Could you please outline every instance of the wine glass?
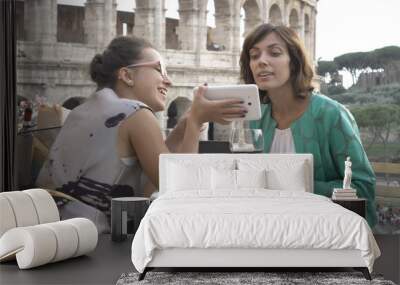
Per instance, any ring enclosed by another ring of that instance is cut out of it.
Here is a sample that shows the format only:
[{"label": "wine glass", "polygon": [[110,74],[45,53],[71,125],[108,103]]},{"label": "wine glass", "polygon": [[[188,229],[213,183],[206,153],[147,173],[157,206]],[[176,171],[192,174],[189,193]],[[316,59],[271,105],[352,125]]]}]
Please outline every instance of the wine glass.
[{"label": "wine glass", "polygon": [[164,128],[166,129],[162,129],[162,135],[164,140],[166,140],[170,133],[172,132],[173,128]]},{"label": "wine glass", "polygon": [[230,149],[232,153],[260,153],[263,151],[264,143],[262,131],[261,129],[236,128],[235,128],[233,128],[231,132],[230,139]]}]

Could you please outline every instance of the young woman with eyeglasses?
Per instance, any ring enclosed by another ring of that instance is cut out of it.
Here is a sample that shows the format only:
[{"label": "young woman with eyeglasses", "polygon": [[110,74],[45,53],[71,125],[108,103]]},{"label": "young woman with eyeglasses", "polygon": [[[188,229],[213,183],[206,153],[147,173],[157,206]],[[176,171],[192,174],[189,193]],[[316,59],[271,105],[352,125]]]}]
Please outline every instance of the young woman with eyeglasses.
[{"label": "young woman with eyeglasses", "polygon": [[153,185],[158,186],[158,163],[160,154],[170,152],[197,153],[199,136],[203,123],[211,121],[226,124],[226,119],[244,116],[246,111],[244,107],[238,107],[239,100],[208,101],[204,96],[205,86],[200,87],[198,93],[194,94],[192,106],[165,141],[154,113],[164,110],[171,81],[167,74],[161,55],[145,40],[133,37],[119,37],[114,39],[103,53],[95,56],[90,65],[90,76],[97,85],[97,91],[83,104],[71,111],[50,152],[48,170],[57,189],[106,214],[109,219],[111,198],[121,196],[143,196],[144,173]]}]

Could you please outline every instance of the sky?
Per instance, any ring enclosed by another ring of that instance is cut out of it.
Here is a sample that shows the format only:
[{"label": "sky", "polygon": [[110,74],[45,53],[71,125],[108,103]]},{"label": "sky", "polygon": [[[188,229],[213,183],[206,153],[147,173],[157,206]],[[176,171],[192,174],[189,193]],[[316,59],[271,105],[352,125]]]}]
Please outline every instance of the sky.
[{"label": "sky", "polygon": [[324,60],[331,60],[335,57],[345,53],[363,51],[369,51],[389,45],[395,45],[400,46],[400,0],[320,0],[318,3],[317,28],[316,59],[320,57]]},{"label": "sky", "polygon": [[[363,51],[369,51],[391,45],[395,45],[400,46],[400,0],[319,0],[317,10],[316,59],[331,60],[335,57],[345,53]],[[167,17],[174,18],[179,18],[177,10],[178,4],[178,0],[166,0],[166,5],[168,9],[166,12]],[[117,10],[133,11],[134,7],[134,0],[117,0]],[[209,0],[208,7],[208,24],[214,27],[214,20],[213,15],[214,11],[213,2]],[[85,0],[58,0],[58,4],[71,4],[84,6]],[[351,82],[351,78],[348,74],[344,74],[344,84],[347,88]]]},{"label": "sky", "polygon": [[[346,53],[364,51],[369,51],[391,45],[400,46],[400,0],[319,0],[317,10],[316,59],[331,60],[335,57]],[[352,84],[351,75],[347,72],[340,72],[343,76],[344,86],[347,88]]]}]

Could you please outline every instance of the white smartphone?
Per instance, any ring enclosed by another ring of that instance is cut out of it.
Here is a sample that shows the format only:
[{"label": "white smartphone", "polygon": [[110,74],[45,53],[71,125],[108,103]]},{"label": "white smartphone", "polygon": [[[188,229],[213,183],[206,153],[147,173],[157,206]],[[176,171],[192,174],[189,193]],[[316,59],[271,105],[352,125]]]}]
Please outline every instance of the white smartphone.
[{"label": "white smartphone", "polygon": [[[243,102],[243,106],[245,106],[248,111],[245,116],[246,117],[241,118],[229,119],[230,120],[236,120],[240,121],[245,120],[259,120],[261,117],[261,110],[259,97],[259,93],[257,85],[253,84],[244,84],[242,85],[235,85],[213,86],[207,86],[207,90],[205,94],[205,97],[210,100],[233,99],[241,99]],[[193,91],[195,95],[199,87],[197,87]]]}]

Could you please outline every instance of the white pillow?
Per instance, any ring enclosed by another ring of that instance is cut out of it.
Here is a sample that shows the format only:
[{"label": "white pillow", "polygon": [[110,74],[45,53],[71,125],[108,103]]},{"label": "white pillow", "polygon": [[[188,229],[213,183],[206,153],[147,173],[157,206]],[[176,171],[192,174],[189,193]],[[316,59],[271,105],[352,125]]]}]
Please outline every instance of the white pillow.
[{"label": "white pillow", "polygon": [[265,170],[238,170],[218,169],[212,168],[212,190],[237,190],[243,188],[267,188],[267,179]]},{"label": "white pillow", "polygon": [[239,170],[258,171],[263,168],[266,172],[267,189],[276,190],[305,191],[310,188],[308,178],[309,171],[308,163],[304,160],[272,159],[237,159],[238,166]]},{"label": "white pillow", "polygon": [[264,169],[262,170],[236,170],[237,182],[237,188],[267,188],[268,186],[267,181],[266,170]]},{"label": "white pillow", "polygon": [[279,167],[267,169],[266,170],[268,184],[267,182],[267,189],[277,190],[300,191],[306,192],[308,187],[307,183],[305,162],[299,163],[294,163],[289,166],[291,167]]},{"label": "white pillow", "polygon": [[220,169],[212,168],[212,180],[211,178],[212,184],[212,189],[215,190],[221,189],[228,190],[236,190],[237,181],[236,176],[236,170],[224,169]]},{"label": "white pillow", "polygon": [[188,165],[173,163],[169,163],[168,168],[167,191],[181,191],[197,189],[211,189],[211,167],[201,166]]}]

